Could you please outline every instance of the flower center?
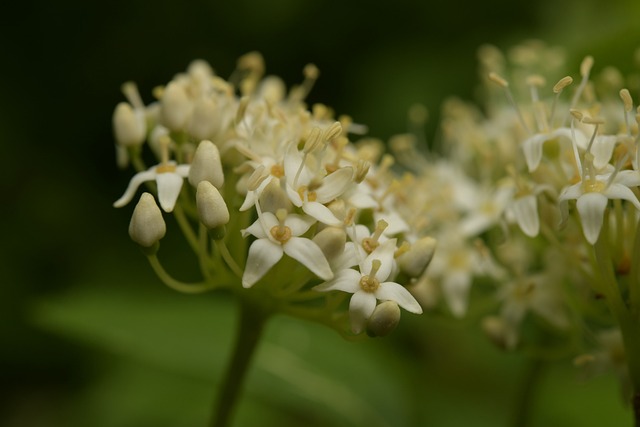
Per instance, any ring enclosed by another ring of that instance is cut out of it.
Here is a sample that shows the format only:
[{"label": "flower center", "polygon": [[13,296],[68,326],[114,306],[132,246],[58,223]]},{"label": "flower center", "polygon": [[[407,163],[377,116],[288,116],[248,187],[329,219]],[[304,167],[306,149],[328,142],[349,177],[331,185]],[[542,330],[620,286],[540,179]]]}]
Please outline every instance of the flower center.
[{"label": "flower center", "polygon": [[278,178],[282,178],[284,175],[284,170],[283,166],[279,165],[273,165],[270,170],[271,175]]},{"label": "flower center", "polygon": [[298,188],[298,193],[303,201],[305,200],[305,192],[306,194],[306,201],[313,202],[317,200],[317,196],[316,192],[311,190],[306,186],[302,186]]},{"label": "flower center", "polygon": [[371,269],[369,275],[363,275],[360,280],[359,284],[362,290],[366,292],[372,293],[376,291],[380,286],[380,282],[376,279],[376,275],[381,266],[381,261],[378,259],[373,259]]},{"label": "flower center", "polygon": [[159,165],[155,168],[156,173],[171,173],[176,171],[176,165],[167,163],[164,163]]},{"label": "flower center", "polygon": [[284,244],[292,237],[292,233],[290,228],[286,226],[282,225],[277,225],[272,227],[270,231],[271,236],[277,241],[282,244]]},{"label": "flower center", "polygon": [[597,192],[601,193],[605,188],[605,183],[602,182],[597,180],[586,180],[583,184],[583,188],[584,192]]},{"label": "flower center", "polygon": [[368,275],[366,275],[361,278],[359,283],[362,290],[363,290],[370,293],[374,292],[379,288],[380,284],[378,280],[374,277],[372,277]]},{"label": "flower center", "polygon": [[379,239],[384,231],[388,226],[387,222],[383,220],[379,220],[377,224],[376,223],[376,228],[372,236],[363,238],[361,244],[364,250],[369,254],[373,252],[380,244]]}]

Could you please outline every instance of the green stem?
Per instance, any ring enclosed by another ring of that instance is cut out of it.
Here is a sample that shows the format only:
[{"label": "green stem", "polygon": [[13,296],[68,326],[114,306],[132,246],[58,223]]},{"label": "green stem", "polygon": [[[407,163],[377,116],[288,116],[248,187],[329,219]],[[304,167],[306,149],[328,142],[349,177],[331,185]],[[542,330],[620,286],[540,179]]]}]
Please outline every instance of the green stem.
[{"label": "green stem", "polygon": [[640,391],[637,391],[632,398],[632,406],[634,414],[634,423],[635,427],[640,427]]},{"label": "green stem", "polygon": [[224,241],[217,240],[215,243],[220,255],[221,255],[226,264],[237,277],[242,278],[243,274],[243,269],[240,268],[231,255]]},{"label": "green stem", "polygon": [[199,254],[199,244],[198,239],[183,210],[182,206],[179,204],[177,204],[174,209],[173,213],[176,220],[183,233],[194,253]]},{"label": "green stem", "polygon": [[156,255],[148,255],[148,260],[157,276],[169,287],[182,293],[191,294],[196,294],[203,293],[216,288],[220,286],[208,282],[190,283],[185,283],[177,280],[170,275],[164,268],[158,259]]},{"label": "green stem", "polygon": [[540,359],[534,358],[529,360],[517,391],[511,425],[515,427],[525,427],[531,424],[532,418],[531,414],[533,405],[533,398],[538,385],[543,363]]},{"label": "green stem", "polygon": [[215,410],[210,423],[210,427],[229,427],[235,405],[240,394],[244,378],[250,366],[250,362],[260,340],[265,324],[269,314],[242,299],[240,306],[240,318],[237,330],[235,347],[231,356],[215,405]]},{"label": "green stem", "polygon": [[[627,307],[620,293],[613,267],[608,245],[608,221],[604,221],[600,237],[595,246],[595,253],[601,277],[605,299],[611,311],[619,326],[623,340],[630,379],[634,393],[632,403],[636,427],[640,427],[640,404],[638,403],[640,391],[640,321]],[[630,285],[634,285],[633,278]]]}]

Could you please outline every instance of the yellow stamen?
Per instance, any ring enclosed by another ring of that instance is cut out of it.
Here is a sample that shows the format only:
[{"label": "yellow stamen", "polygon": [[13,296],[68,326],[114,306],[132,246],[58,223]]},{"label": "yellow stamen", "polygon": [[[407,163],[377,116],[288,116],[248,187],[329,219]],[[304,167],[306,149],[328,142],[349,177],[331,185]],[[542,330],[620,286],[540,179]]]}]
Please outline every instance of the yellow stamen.
[{"label": "yellow stamen", "polygon": [[376,226],[376,229],[371,237],[367,237],[362,240],[362,246],[367,253],[371,253],[380,245],[379,241],[378,241],[384,231],[388,226],[387,222],[383,220],[379,220]]},{"label": "yellow stamen", "polygon": [[370,274],[362,277],[359,282],[361,289],[367,292],[372,293],[376,291],[380,286],[380,282],[375,277],[377,272],[381,266],[381,261],[378,259],[374,259],[372,262],[372,268]]}]

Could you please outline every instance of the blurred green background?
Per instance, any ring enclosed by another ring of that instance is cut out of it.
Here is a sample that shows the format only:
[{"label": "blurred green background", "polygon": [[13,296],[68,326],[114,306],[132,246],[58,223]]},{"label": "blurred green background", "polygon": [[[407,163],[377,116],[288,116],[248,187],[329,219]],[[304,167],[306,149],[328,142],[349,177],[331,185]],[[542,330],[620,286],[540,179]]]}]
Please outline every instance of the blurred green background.
[{"label": "blurred green background", "polygon": [[[505,49],[524,39],[535,38],[566,47],[573,65],[587,52],[596,56],[596,68],[609,63],[628,68],[640,38],[638,0],[610,0],[604,9],[598,0],[543,0],[516,2],[505,0],[432,2],[413,0],[355,2],[306,0],[168,1],[114,0],[110,2],[50,1],[15,2],[0,15],[2,93],[0,97],[0,140],[2,144],[2,211],[0,310],[0,426],[68,426],[123,427],[204,426],[224,361],[228,355],[235,318],[234,304],[223,295],[184,297],[163,288],[126,234],[131,208],[111,208],[132,174],[116,170],[110,114],[122,98],[119,88],[124,81],[135,80],[148,103],[152,87],[166,82],[195,58],[207,59],[219,74],[228,77],[238,56],[254,49],[264,53],[268,73],[282,76],[289,85],[300,81],[303,65],[314,62],[322,73],[309,102],[323,102],[369,126],[371,134],[385,139],[406,129],[406,111],[415,101],[427,105],[431,114],[427,135],[437,136],[438,107],[449,94],[472,99],[477,80],[475,49],[487,41]],[[322,328],[283,317],[272,323],[251,373],[235,425],[382,426],[506,426],[527,360],[517,355],[503,355],[488,344],[473,321],[448,322],[436,316],[406,316],[397,332],[389,339],[353,344]],[[605,377],[582,383],[568,360],[544,369],[532,410],[532,425],[630,425],[630,417],[620,401],[615,378]],[[172,226],[163,247],[177,275],[192,276],[184,247]]]}]

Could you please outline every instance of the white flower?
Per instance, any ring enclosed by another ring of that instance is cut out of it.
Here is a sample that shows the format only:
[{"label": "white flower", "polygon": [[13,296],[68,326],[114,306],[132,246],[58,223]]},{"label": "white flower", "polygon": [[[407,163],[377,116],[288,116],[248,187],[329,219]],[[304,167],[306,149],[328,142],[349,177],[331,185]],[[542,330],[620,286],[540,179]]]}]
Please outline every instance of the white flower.
[{"label": "white flower", "polygon": [[475,209],[469,211],[460,224],[460,230],[466,236],[477,236],[497,224],[504,212],[513,194],[513,189],[505,186],[497,188],[495,191],[492,189],[479,187],[474,197],[475,205]]},{"label": "white flower", "polygon": [[359,271],[352,269],[346,269],[339,272],[334,279],[313,287],[318,291],[329,291],[338,290],[354,294],[351,298],[349,308],[352,331],[357,334],[363,331],[367,321],[373,313],[378,300],[385,301],[393,301],[408,311],[417,314],[423,313],[421,307],[412,295],[400,284],[393,282],[386,282],[393,268],[393,258],[396,247],[396,239],[391,239],[382,244],[365,259],[359,266]]},{"label": "white flower", "polygon": [[[572,128],[562,127],[549,132],[538,133],[525,140],[523,144],[523,149],[529,172],[533,172],[537,169],[542,158],[543,150],[543,144],[548,141],[562,137],[573,142],[572,131]],[[586,146],[587,140],[583,133],[574,128],[573,132],[578,146]]]},{"label": "white flower", "polygon": [[321,177],[304,164],[306,157],[299,152],[293,145],[285,157],[284,167],[287,186],[287,193],[292,203],[303,210],[308,215],[327,225],[339,226],[343,223],[324,205],[343,194],[352,182],[353,171],[352,167],[343,167],[328,175]]},{"label": "white flower", "polygon": [[155,180],[158,188],[158,199],[161,206],[165,212],[172,212],[183,184],[183,181],[189,174],[190,165],[185,164],[181,165],[176,165],[175,161],[168,161],[152,167],[145,171],[137,173],[131,180],[125,192],[121,198],[114,202],[113,206],[117,208],[122,207],[129,203],[132,199],[140,185],[145,182]]},{"label": "white flower", "polygon": [[329,280],[333,278],[333,273],[324,255],[318,245],[309,239],[300,237],[315,223],[315,219],[295,214],[288,214],[283,208],[277,212],[277,216],[269,212],[260,213],[258,220],[242,232],[244,237],[250,234],[258,238],[250,245],[247,262],[242,279],[242,283],[245,288],[251,287],[265,275],[285,254],[298,261],[323,280]]},{"label": "white flower", "polygon": [[592,153],[585,153],[585,169],[586,173],[581,171],[581,181],[573,185],[564,188],[558,199],[564,217],[566,217],[568,200],[576,199],[576,206],[581,219],[584,236],[590,244],[596,244],[603,222],[604,215],[609,199],[621,199],[629,201],[640,211],[640,203],[636,196],[628,186],[633,174],[614,173],[601,175],[597,175],[594,170]]}]

